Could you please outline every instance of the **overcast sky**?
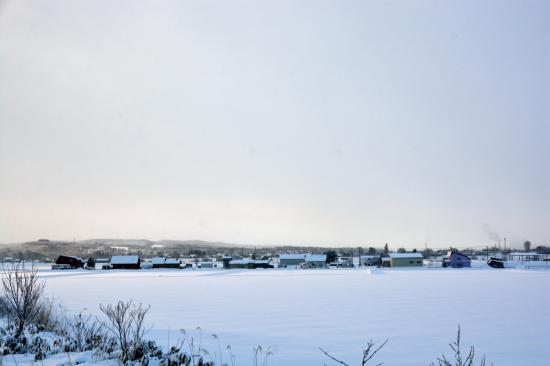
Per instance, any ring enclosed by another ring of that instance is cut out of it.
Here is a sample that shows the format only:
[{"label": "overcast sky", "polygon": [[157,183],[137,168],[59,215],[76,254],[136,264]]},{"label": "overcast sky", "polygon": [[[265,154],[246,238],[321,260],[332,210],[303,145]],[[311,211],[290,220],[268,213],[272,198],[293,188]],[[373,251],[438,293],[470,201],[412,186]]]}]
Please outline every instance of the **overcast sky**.
[{"label": "overcast sky", "polygon": [[517,245],[527,238],[536,243],[550,243],[550,1],[149,1],[47,1],[0,0],[0,243],[40,239],[134,238],[213,240],[249,244],[383,245],[411,247],[484,245],[504,236]]}]

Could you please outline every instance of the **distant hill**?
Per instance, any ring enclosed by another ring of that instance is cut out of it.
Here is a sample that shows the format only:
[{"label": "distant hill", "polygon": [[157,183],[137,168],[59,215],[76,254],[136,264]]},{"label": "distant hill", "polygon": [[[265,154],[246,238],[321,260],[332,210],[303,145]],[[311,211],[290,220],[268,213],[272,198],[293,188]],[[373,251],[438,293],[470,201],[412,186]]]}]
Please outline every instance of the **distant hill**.
[{"label": "distant hill", "polygon": [[102,245],[125,246],[133,246],[150,247],[154,245],[168,247],[212,247],[223,248],[246,247],[254,247],[250,245],[244,245],[222,242],[214,242],[199,240],[171,240],[167,239],[155,241],[144,239],[89,239],[76,242],[85,245],[96,245],[100,244]]}]

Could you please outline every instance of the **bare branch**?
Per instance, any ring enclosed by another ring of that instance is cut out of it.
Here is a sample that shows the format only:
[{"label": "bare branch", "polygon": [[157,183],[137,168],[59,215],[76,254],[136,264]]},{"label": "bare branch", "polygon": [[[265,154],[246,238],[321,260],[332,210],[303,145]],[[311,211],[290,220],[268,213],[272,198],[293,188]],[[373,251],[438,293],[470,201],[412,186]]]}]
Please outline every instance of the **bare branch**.
[{"label": "bare branch", "polygon": [[349,366],[348,364],[342,361],[337,359],[331,355],[321,348],[319,346],[319,348],[326,356],[330,358],[336,362],[337,362],[343,365]]}]

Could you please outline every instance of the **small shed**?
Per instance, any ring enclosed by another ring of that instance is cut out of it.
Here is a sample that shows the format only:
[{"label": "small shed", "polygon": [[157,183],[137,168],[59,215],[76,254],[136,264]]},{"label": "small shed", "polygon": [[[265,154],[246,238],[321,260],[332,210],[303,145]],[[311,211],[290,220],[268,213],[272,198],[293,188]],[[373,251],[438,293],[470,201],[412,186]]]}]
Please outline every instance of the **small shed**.
[{"label": "small shed", "polygon": [[447,254],[447,259],[446,257],[443,261],[443,267],[461,268],[466,267],[471,267],[471,259],[467,256],[461,253],[457,250],[455,249],[451,249]]},{"label": "small shed", "polygon": [[389,253],[391,267],[422,267],[423,263],[423,257],[421,253],[416,253]]},{"label": "small shed", "polygon": [[85,263],[80,257],[72,256],[68,256],[62,255],[57,258],[57,259],[55,263],[57,265],[62,265],[69,268],[74,269],[79,268],[83,268]]},{"label": "small shed", "polygon": [[298,266],[306,261],[306,255],[304,254],[282,253],[284,254],[280,254],[279,259],[279,266],[281,267],[294,266]]},{"label": "small shed", "polygon": [[112,256],[110,261],[111,269],[140,269],[141,260],[138,255],[122,255],[118,256]]}]

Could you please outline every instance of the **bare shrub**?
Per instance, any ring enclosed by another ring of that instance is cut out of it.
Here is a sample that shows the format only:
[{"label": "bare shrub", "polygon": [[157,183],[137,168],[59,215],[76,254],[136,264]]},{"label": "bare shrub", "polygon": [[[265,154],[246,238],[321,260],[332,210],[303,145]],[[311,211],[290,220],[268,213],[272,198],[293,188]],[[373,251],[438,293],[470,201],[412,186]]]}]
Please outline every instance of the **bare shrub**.
[{"label": "bare shrub", "polygon": [[[458,327],[457,338],[455,342],[449,343],[449,345],[453,352],[454,361],[452,362],[448,360],[444,354],[442,354],[442,357],[436,359],[437,363],[437,366],[473,366],[474,364],[475,349],[474,346],[471,346],[465,358],[463,356],[460,343],[461,335],[460,324]],[[485,356],[482,356],[479,365],[484,366],[486,365],[486,361]],[[436,366],[436,365],[433,361],[429,366]]]},{"label": "bare shrub", "polygon": [[15,263],[7,270],[4,266],[2,277],[2,286],[7,303],[16,325],[16,337],[21,337],[25,326],[34,320],[40,310],[40,302],[44,293],[45,283],[44,281],[39,280],[37,269],[33,264],[30,268],[25,268],[23,263]]},{"label": "bare shrub", "polygon": [[144,324],[145,317],[151,307],[146,307],[141,304],[136,305],[131,300],[127,302],[119,301],[115,304],[100,305],[100,309],[107,318],[107,321],[104,325],[113,335],[116,339],[121,351],[121,362],[126,363],[140,357],[139,350],[143,341],[143,337],[147,333],[149,329],[145,329]]},{"label": "bare shrub", "polygon": [[[365,366],[375,355],[381,349],[386,345],[389,340],[390,339],[386,339],[379,347],[375,348],[375,343],[371,340],[367,343],[367,347],[363,351],[363,355],[362,359],[361,366]],[[334,361],[343,365],[348,366],[350,365],[345,362],[334,357],[327,352],[321,348],[319,348],[325,355]],[[382,363],[378,363],[377,366],[383,365]]]}]

